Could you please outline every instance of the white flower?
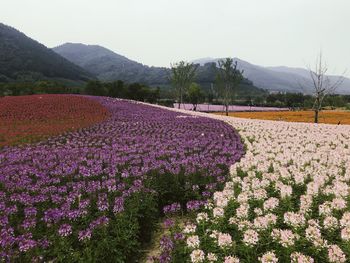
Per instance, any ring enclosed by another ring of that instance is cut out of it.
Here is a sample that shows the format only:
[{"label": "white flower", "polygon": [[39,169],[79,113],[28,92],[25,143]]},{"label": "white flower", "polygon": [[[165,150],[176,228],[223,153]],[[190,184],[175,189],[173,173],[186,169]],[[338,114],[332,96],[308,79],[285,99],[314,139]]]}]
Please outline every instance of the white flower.
[{"label": "white flower", "polygon": [[278,261],[278,259],[273,251],[268,251],[270,252],[266,252],[263,256],[259,258],[259,261],[263,263],[277,263]]},{"label": "white flower", "polygon": [[224,263],[239,263],[240,261],[237,257],[231,256],[226,256],[224,260]]},{"label": "white flower", "polygon": [[279,202],[279,200],[277,198],[273,197],[272,197],[268,199],[264,202],[263,207],[265,211],[269,211],[274,210],[277,206],[278,208]]},{"label": "white flower", "polygon": [[341,263],[346,262],[346,257],[342,250],[336,245],[330,245],[328,248],[328,258],[330,262],[335,263]]},{"label": "white flower", "polygon": [[341,238],[345,241],[349,241],[350,239],[350,227],[346,226],[348,227],[343,228],[341,231]]},{"label": "white flower", "polygon": [[328,216],[324,218],[323,223],[323,228],[326,229],[336,229],[338,226],[338,219],[332,216]]},{"label": "white flower", "polygon": [[308,256],[304,255],[301,253],[297,252],[293,252],[291,255],[291,263],[314,263],[314,259]]},{"label": "white flower", "polygon": [[224,233],[219,233],[217,239],[218,239],[217,241],[219,246],[222,247],[227,247],[231,245],[232,245],[232,239],[230,234]]},{"label": "white flower", "polygon": [[203,212],[202,213],[198,213],[197,215],[196,222],[199,224],[203,222],[207,222],[209,219],[208,214]]},{"label": "white flower", "polygon": [[194,250],[193,250],[190,256],[191,258],[191,262],[195,263],[202,262],[205,260],[205,254],[202,250],[198,249]]},{"label": "white flower", "polygon": [[208,253],[207,258],[208,261],[211,262],[216,262],[217,260],[217,256],[213,253]]},{"label": "white flower", "polygon": [[195,233],[196,229],[196,225],[192,224],[187,224],[184,229],[183,232],[186,234]]},{"label": "white flower", "polygon": [[259,237],[257,232],[251,229],[249,229],[245,231],[244,234],[243,242],[248,245],[250,246],[252,245],[256,245],[258,243]]},{"label": "white flower", "polygon": [[213,214],[214,218],[219,218],[224,216],[224,209],[220,207],[215,207],[213,210]]},{"label": "white flower", "polygon": [[187,238],[187,242],[186,242],[188,247],[193,248],[198,248],[200,244],[200,241],[198,236],[196,235],[192,236],[191,236]]}]

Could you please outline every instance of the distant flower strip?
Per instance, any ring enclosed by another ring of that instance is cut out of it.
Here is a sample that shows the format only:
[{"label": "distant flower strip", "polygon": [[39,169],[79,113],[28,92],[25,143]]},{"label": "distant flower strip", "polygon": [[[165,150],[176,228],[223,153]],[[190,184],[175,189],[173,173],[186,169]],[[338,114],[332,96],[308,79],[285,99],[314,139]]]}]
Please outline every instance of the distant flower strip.
[{"label": "distant flower strip", "polygon": [[[114,99],[97,97],[92,99],[104,106],[110,113],[110,118],[92,126],[58,136],[35,144],[18,147],[8,147],[0,150],[0,246],[0,258],[12,261],[28,252],[43,258],[47,253],[52,259],[56,252],[52,244],[65,244],[61,239],[75,240],[72,244],[82,243],[82,248],[94,239],[101,229],[115,224],[125,211],[128,199],[134,194],[143,191],[148,191],[144,184],[146,179],[152,176],[170,176],[182,173],[188,175],[195,173],[210,179],[208,184],[191,186],[190,181],[185,183],[192,192],[194,188],[200,199],[205,200],[209,193],[216,191],[216,185],[223,181],[223,165],[235,163],[243,153],[243,146],[237,133],[227,124],[210,118],[196,117],[143,104]],[[172,213],[181,209],[186,209],[186,205],[177,203],[168,203],[164,209],[164,213]],[[194,209],[204,205],[204,201],[189,200],[188,209]],[[164,239],[162,246],[169,251],[173,246],[171,242]]]}]

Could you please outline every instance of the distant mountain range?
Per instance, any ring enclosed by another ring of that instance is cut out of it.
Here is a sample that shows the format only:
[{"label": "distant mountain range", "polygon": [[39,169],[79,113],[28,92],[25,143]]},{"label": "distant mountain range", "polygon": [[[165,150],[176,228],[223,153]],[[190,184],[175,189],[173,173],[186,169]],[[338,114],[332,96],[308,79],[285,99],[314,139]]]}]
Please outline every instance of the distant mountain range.
[{"label": "distant mountain range", "polygon": [[[69,43],[50,49],[13,28],[0,23],[0,82],[17,81],[32,81],[44,79],[70,80],[81,82],[97,78],[104,81],[122,80],[129,83],[137,82],[155,86],[169,86],[170,69],[163,67],[150,67],[129,59],[101,46]],[[311,93],[312,85],[308,70],[300,68],[278,67],[266,67],[254,65],[241,59],[235,58],[239,68],[244,70],[244,80],[241,86],[242,92],[251,93],[260,93],[262,89],[272,91]],[[192,62],[199,64],[196,81],[208,90],[215,81],[215,69],[212,64],[217,62],[219,58],[202,58]],[[350,79],[346,79],[336,92],[344,94],[350,94]],[[330,76],[331,80],[335,81],[337,76]]]},{"label": "distant mountain range", "polygon": [[[238,58],[233,58],[238,64],[238,68],[244,71],[243,75],[254,83],[257,87],[271,91],[291,92],[295,92],[310,93],[312,90],[312,82],[309,71],[305,69],[301,68],[295,68],[282,66],[276,67],[266,67],[255,65],[245,61]],[[345,78],[341,86],[337,89],[337,93],[344,94],[350,94],[350,79]],[[220,58],[202,58],[191,62],[196,63],[201,65],[205,65],[207,63],[216,63]],[[338,80],[339,76],[329,76],[330,80],[334,82]]]},{"label": "distant mountain range", "polygon": [[[162,67],[150,67],[129,59],[103,47],[95,45],[88,45],[71,43],[67,43],[52,49],[57,53],[88,71],[92,72],[100,79],[108,81],[119,79],[129,82],[137,82],[146,83],[151,85],[168,83],[169,69]],[[310,93],[312,90],[312,82],[308,70],[300,68],[280,67],[265,67],[252,64],[238,58],[235,58],[238,64],[239,68],[244,70],[244,77],[253,82],[254,86],[270,91]],[[197,82],[215,82],[215,72],[210,70],[207,63],[216,63],[220,59],[208,58],[204,58],[191,61],[202,66],[198,69]],[[342,85],[338,88],[337,93],[350,94],[350,79],[345,79]],[[337,76],[330,76],[330,80],[337,81]]]},{"label": "distant mountain range", "polygon": [[0,82],[17,81],[33,81],[41,79],[54,79],[80,81],[85,81],[94,77],[92,74],[69,61],[43,45],[25,35],[12,27],[0,23]]}]

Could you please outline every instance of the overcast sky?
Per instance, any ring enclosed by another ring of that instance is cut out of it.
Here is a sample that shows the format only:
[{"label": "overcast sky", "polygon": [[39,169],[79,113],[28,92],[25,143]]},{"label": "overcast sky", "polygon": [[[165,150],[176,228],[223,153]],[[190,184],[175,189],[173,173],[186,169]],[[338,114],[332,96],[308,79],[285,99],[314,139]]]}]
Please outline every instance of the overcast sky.
[{"label": "overcast sky", "polygon": [[302,67],[313,62],[319,50],[322,50],[332,73],[341,73],[345,69],[350,70],[350,0],[344,0],[147,0],[0,0],[0,21],[12,26],[49,47],[53,47],[66,42],[75,42],[101,45],[130,58],[145,64],[157,66],[168,66],[172,62],[208,57],[237,57],[255,64],[270,66],[283,65],[297,67]]}]

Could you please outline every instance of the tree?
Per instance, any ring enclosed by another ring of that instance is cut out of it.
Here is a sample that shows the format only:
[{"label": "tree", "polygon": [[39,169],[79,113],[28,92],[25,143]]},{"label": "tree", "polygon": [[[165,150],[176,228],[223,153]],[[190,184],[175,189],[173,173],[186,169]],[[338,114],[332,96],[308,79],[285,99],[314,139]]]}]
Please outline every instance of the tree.
[{"label": "tree", "polygon": [[101,96],[105,96],[107,92],[104,86],[100,81],[96,80],[91,80],[93,81],[90,81],[86,84],[85,91],[88,95]]},{"label": "tree", "polygon": [[111,83],[109,83],[108,88],[108,96],[116,98],[121,98],[125,97],[126,89],[126,88],[123,81],[119,80]]},{"label": "tree", "polygon": [[318,57],[317,57],[314,70],[309,67],[309,71],[312,81],[313,94],[314,102],[313,106],[314,114],[314,122],[318,124],[319,117],[319,113],[322,107],[322,104],[326,96],[335,92],[337,88],[341,85],[344,80],[344,76],[340,76],[337,80],[332,83],[329,78],[326,74],[328,70],[327,64],[323,62],[322,52],[321,51]]},{"label": "tree", "polygon": [[184,62],[186,61],[182,61],[178,63],[176,63],[171,65],[171,73],[170,80],[172,84],[176,91],[178,98],[178,108],[180,108],[180,106],[183,102],[183,97],[185,93],[188,89],[191,84],[194,80],[196,75],[196,71],[198,67],[198,65],[192,63]]},{"label": "tree", "polygon": [[200,85],[199,85],[196,83],[192,83],[189,88],[188,91],[188,98],[191,104],[193,104],[193,110],[196,111],[197,106],[199,102],[203,99],[204,95],[201,89]]},{"label": "tree", "polygon": [[0,82],[0,98],[5,96],[5,88]]},{"label": "tree", "polygon": [[234,63],[232,58],[227,58],[224,60],[218,60],[217,77],[217,84],[218,92],[222,99],[225,106],[226,116],[228,116],[228,110],[230,102],[233,102],[235,97],[235,92],[237,87],[243,78],[243,71],[239,71],[237,68],[237,61]]}]

